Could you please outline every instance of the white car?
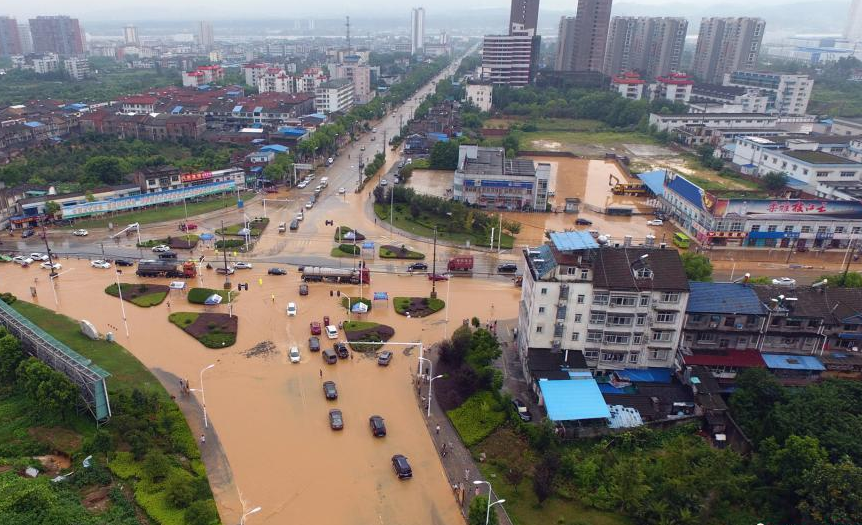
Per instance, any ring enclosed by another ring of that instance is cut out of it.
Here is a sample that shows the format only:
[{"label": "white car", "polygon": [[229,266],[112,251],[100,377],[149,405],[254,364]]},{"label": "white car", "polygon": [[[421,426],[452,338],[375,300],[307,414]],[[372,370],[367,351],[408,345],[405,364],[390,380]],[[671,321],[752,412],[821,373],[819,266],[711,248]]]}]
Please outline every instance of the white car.
[{"label": "white car", "polygon": [[49,259],[48,255],[36,252],[29,254],[29,256],[32,260],[48,261]]},{"label": "white car", "polygon": [[62,268],[62,264],[58,263],[43,262],[40,264],[40,268],[45,269],[54,270],[58,270]]},{"label": "white car", "polygon": [[795,279],[788,277],[781,277],[779,278],[772,279],[772,284],[774,285],[786,287],[795,287],[796,283]]},{"label": "white car", "polygon": [[304,219],[304,215],[303,211],[300,210],[300,212],[296,214],[295,219],[299,221],[301,221]]},{"label": "white car", "polygon": [[92,267],[96,268],[107,269],[111,268],[111,264],[108,262],[104,260],[94,260],[90,263]]},{"label": "white car", "polygon": [[28,265],[33,263],[34,262],[31,258],[24,256],[16,256],[12,259],[14,263],[24,266],[28,266]]},{"label": "white car", "polygon": [[301,182],[297,184],[297,188],[302,189],[303,189],[307,186],[307,182],[303,181],[301,181]]},{"label": "white car", "polygon": [[289,358],[291,363],[299,363],[301,359],[301,357],[300,352],[297,346],[291,346],[289,350]]},{"label": "white car", "polygon": [[237,262],[233,264],[234,269],[252,269],[253,265],[251,263],[243,262]]},{"label": "white car", "polygon": [[162,244],[163,245],[158,245],[152,248],[153,253],[154,252],[165,252],[170,251],[170,247],[166,245]]},{"label": "white car", "polygon": [[376,133],[377,132],[377,128],[375,127],[371,129],[372,133]]},{"label": "white car", "polygon": [[306,203],[305,206],[306,209],[311,209],[313,207],[313,203],[309,201],[309,202]]},{"label": "white car", "polygon": [[73,235],[76,236],[87,236],[89,232],[85,229],[79,229],[74,231],[73,230]]},{"label": "white car", "polygon": [[338,190],[338,194],[341,195],[345,194],[346,192],[345,188],[343,187],[339,187]]},{"label": "white car", "polygon": [[290,316],[296,316],[297,314],[297,308],[296,303],[290,302],[289,302],[287,306],[287,315]]},{"label": "white car", "polygon": [[388,183],[387,179],[381,179],[380,182],[380,186],[384,186],[384,187],[388,185]]},{"label": "white car", "polygon": [[336,326],[331,325],[327,325],[325,328],[325,332],[328,339],[336,339],[338,336],[338,330]]},{"label": "white car", "polygon": [[660,219],[653,219],[655,220],[651,220],[647,221],[647,225],[650,226],[661,226],[663,225],[663,221]]}]

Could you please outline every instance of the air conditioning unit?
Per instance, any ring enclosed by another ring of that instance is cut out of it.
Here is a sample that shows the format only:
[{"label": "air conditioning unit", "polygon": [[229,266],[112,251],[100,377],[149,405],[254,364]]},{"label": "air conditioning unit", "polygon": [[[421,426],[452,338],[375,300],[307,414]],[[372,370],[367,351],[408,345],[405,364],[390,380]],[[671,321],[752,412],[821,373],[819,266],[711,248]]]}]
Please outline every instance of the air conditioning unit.
[{"label": "air conditioning unit", "polygon": [[718,323],[710,323],[709,326],[709,328],[716,328],[718,327]]},{"label": "air conditioning unit", "polygon": [[735,328],[739,330],[739,329],[743,329],[744,324],[737,324],[736,323]]}]

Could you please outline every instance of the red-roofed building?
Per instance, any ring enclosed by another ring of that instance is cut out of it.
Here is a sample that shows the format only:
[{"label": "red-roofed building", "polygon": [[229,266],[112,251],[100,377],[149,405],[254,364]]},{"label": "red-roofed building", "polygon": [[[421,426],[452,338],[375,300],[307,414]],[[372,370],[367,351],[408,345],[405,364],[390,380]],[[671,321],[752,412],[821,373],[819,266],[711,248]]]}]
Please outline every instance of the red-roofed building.
[{"label": "red-roofed building", "polygon": [[619,92],[623,97],[632,100],[640,100],[643,96],[645,82],[637,72],[626,72],[622,74],[612,77],[611,86],[611,90]]},{"label": "red-roofed building", "polygon": [[224,76],[224,69],[220,66],[216,65],[214,66],[199,66],[196,70],[189,72],[183,72],[182,75],[183,87],[198,87],[223,80]]},{"label": "red-roofed building", "polygon": [[652,90],[652,99],[662,98],[677,102],[687,103],[691,97],[694,81],[684,73],[672,73],[666,76],[657,78]]},{"label": "red-roofed building", "polygon": [[120,103],[122,104],[122,112],[127,113],[142,114],[146,114],[154,112],[156,103],[159,101],[155,96],[135,95],[120,99]]}]

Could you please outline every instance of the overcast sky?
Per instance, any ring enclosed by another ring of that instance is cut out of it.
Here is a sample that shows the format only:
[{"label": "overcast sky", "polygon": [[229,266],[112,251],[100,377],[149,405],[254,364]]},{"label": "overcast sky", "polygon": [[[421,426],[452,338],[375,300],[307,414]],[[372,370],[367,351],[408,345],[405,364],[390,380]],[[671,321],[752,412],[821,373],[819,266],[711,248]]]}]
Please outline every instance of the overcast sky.
[{"label": "overcast sky", "polygon": [[[423,0],[366,0],[348,2],[344,0],[318,0],[311,2],[260,0],[225,1],[208,0],[37,0],[29,2],[4,0],[5,7],[0,8],[0,14],[8,14],[22,20],[41,14],[65,14],[83,20],[115,20],[119,23],[136,20],[193,19],[208,19],[221,20],[233,18],[256,19],[289,19],[301,17],[324,18],[348,15],[364,17],[377,13],[395,17],[399,11],[409,12],[410,4],[422,5]],[[433,13],[448,10],[453,13],[467,9],[495,7],[508,8],[508,0],[476,0],[466,3],[461,0],[435,0],[424,5],[429,16]],[[678,0],[629,0],[614,3],[624,10],[626,4],[661,6],[663,12],[676,6],[692,5],[692,3]],[[725,12],[732,17],[734,5],[751,7],[751,2],[736,0],[722,1],[702,0],[696,4],[722,6],[716,11]],[[578,0],[542,0],[541,7],[547,10],[574,10]],[[811,0],[757,0],[758,5],[780,5]],[[838,9],[836,19],[841,20],[845,13]]]}]

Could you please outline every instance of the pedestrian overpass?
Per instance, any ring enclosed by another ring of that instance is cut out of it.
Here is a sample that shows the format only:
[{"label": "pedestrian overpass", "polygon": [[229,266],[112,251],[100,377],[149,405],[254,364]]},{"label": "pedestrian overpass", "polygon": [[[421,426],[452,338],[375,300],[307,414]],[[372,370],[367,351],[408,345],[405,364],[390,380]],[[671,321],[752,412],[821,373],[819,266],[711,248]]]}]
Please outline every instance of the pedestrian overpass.
[{"label": "pedestrian overpass", "polygon": [[20,340],[24,350],[57,371],[62,373],[77,386],[81,398],[85,407],[99,424],[107,422],[111,415],[110,405],[105,380],[110,374],[96,365],[89,359],[79,354],[37,326],[5,302],[0,299],[0,323],[14,336]]}]

